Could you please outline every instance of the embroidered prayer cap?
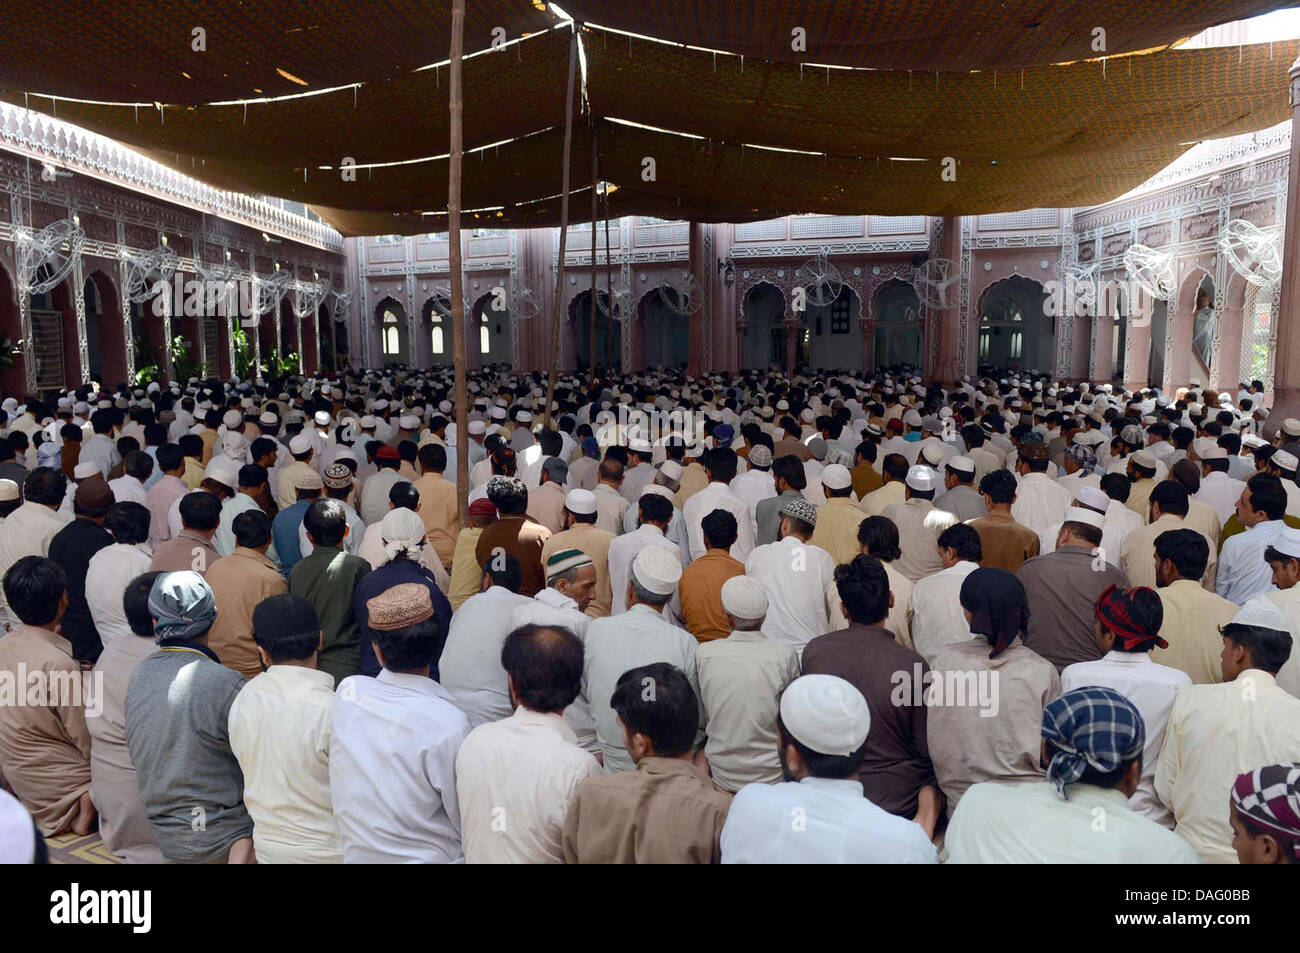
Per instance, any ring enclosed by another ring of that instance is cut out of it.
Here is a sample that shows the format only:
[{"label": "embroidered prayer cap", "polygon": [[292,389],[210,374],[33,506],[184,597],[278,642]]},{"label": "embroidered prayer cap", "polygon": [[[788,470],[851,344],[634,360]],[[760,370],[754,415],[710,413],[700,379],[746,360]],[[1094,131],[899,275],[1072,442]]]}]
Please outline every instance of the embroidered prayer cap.
[{"label": "embroidered prayer cap", "polygon": [[378,449],[375,453],[376,459],[391,460],[400,460],[400,455],[396,448],[386,444]]},{"label": "embroidered prayer cap", "polygon": [[1089,766],[1102,773],[1113,772],[1123,764],[1140,757],[1145,741],[1145,727],[1141,714],[1131,701],[1114,689],[1096,686],[1090,686],[1066,692],[1045,706],[1042,719],[1042,737],[1055,746],[1046,774],[1062,799],[1068,799],[1067,787],[1082,777]]},{"label": "embroidered prayer cap", "polygon": [[870,728],[870,710],[861,692],[849,682],[836,676],[821,674],[810,674],[794,679],[782,693],[780,701],[780,719],[788,734],[803,745],[820,754],[841,757],[851,756],[864,745]]},{"label": "embroidered prayer cap", "polygon": [[340,489],[350,486],[353,481],[351,470],[345,464],[338,462],[333,462],[325,468],[322,479],[325,487],[335,489]]},{"label": "embroidered prayer cap", "polygon": [[908,468],[905,480],[906,486],[919,492],[933,491],[938,483],[937,474],[935,470],[928,466],[922,465],[914,465]]},{"label": "embroidered prayer cap", "polygon": [[795,519],[815,528],[817,521],[817,509],[804,498],[792,498],[783,504],[780,510],[780,515]]},{"label": "embroidered prayer cap", "polygon": [[767,467],[771,465],[772,461],[772,453],[764,444],[759,444],[751,448],[748,457],[750,463],[757,467]]},{"label": "embroidered prayer cap", "polygon": [[1049,453],[1045,444],[1040,440],[1022,440],[1019,447],[1018,453],[1019,459],[1027,461],[1040,461],[1048,459]]},{"label": "embroidered prayer cap", "polygon": [[320,475],[315,470],[307,469],[294,474],[293,479],[293,488],[299,490],[319,490],[323,488],[324,484]]},{"label": "embroidered prayer cap", "polygon": [[470,516],[491,516],[496,515],[496,507],[486,497],[482,497],[469,503],[468,511]]},{"label": "embroidered prayer cap", "polygon": [[1086,470],[1094,468],[1097,462],[1097,456],[1092,447],[1082,443],[1074,443],[1065,450],[1066,454],[1082,468]]},{"label": "embroidered prayer cap", "polygon": [[591,558],[585,553],[577,549],[570,549],[555,553],[546,561],[546,578],[548,583],[557,576],[566,572],[594,564]]},{"label": "embroidered prayer cap", "polygon": [[433,617],[433,605],[428,589],[423,584],[411,582],[396,585],[366,601],[369,628],[378,631],[391,631],[403,629]]}]

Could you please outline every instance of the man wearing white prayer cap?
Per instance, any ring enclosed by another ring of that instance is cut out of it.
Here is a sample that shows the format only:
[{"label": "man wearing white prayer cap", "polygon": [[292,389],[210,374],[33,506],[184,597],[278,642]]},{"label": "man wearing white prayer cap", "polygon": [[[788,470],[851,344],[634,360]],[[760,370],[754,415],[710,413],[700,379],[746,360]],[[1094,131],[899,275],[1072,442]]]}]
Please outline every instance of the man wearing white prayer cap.
[{"label": "man wearing white prayer cap", "polygon": [[1279,478],[1287,495],[1286,515],[1300,518],[1300,487],[1296,483],[1296,472],[1300,462],[1295,455],[1284,449],[1279,449],[1265,461],[1263,471]]},{"label": "man wearing white prayer cap", "polygon": [[893,563],[893,567],[913,582],[943,569],[943,561],[938,549],[938,538],[946,529],[960,521],[954,514],[936,508],[933,503],[940,480],[936,471],[925,464],[910,467],[905,478],[905,502],[887,506],[881,515],[893,521],[899,532],[901,556]]},{"label": "man wearing white prayer cap", "polygon": [[833,463],[824,467],[820,477],[826,501],[817,508],[816,526],[811,539],[812,544],[828,552],[837,564],[850,561],[859,551],[857,536],[858,527],[865,516],[860,506],[853,496],[851,471],[843,464]]},{"label": "man wearing white prayer cap", "polygon": [[1206,863],[1234,863],[1236,855],[1222,792],[1230,789],[1238,773],[1263,765],[1300,762],[1300,701],[1277,684],[1277,676],[1295,649],[1286,618],[1275,603],[1262,595],[1248,600],[1222,631],[1221,671],[1223,684],[1189,686],[1178,694],[1171,713],[1154,779],[1156,794],[1175,816],[1177,831]]},{"label": "man wearing white prayer cap", "polygon": [[1266,548],[1274,542],[1285,527],[1284,520],[1288,498],[1283,482],[1275,474],[1259,473],[1249,479],[1236,508],[1237,518],[1247,530],[1224,538],[1219,553],[1215,592],[1232,602],[1241,605],[1254,596],[1268,591],[1272,587],[1271,572],[1263,558]]},{"label": "man wearing white prayer cap", "polygon": [[1292,636],[1292,652],[1277,674],[1277,684],[1294,697],[1300,698],[1300,584],[1300,530],[1287,525],[1265,552],[1265,558],[1272,572],[1272,580],[1277,589],[1268,591],[1264,594],[1280,611]]},{"label": "man wearing white prayer cap", "polygon": [[[836,676],[815,674],[794,679],[781,695],[777,727],[784,784],[748,784],[733,800],[722,836],[722,863],[938,863],[937,851],[919,824],[887,813],[865,797],[858,775],[872,718],[865,698],[852,684]],[[799,826],[788,823],[791,816],[800,817]]]},{"label": "man wearing white prayer cap", "polygon": [[[699,697],[696,658],[697,641],[689,633],[665,621],[661,612],[674,595],[682,570],[676,551],[660,546],[648,546],[639,553],[632,564],[626,589],[627,611],[613,616],[593,620],[587,630],[584,661],[583,694],[590,702],[606,773],[630,770],[636,765],[624,745],[623,734],[610,700],[620,677],[629,669],[658,662],[668,663],[682,670]],[[704,738],[707,716],[701,708],[696,744]]]},{"label": "man wearing white prayer cap", "polygon": [[770,604],[763,584],[752,576],[742,575],[729,578],[721,587],[722,609],[730,621],[730,636],[701,643],[696,652],[701,698],[709,723],[708,742],[705,749],[714,783],[732,793],[749,784],[771,784],[781,779],[776,726],[778,699],[783,689],[799,674],[798,654],[791,644],[771,641],[761,631]]},{"label": "man wearing white prayer cap", "polygon": [[615,535],[596,527],[597,509],[595,493],[579,488],[567,491],[564,500],[563,529],[549,538],[543,546],[542,559],[544,564],[557,553],[572,550],[583,552],[591,559],[596,569],[596,581],[591,600],[583,611],[592,619],[610,615],[612,598],[609,567],[609,549]]},{"label": "man wearing white prayer cap", "polygon": [[[953,514],[962,522],[988,515],[988,510],[983,498],[973,485],[977,468],[972,458],[962,455],[951,455],[943,464],[943,478],[945,490],[933,501],[936,508]],[[934,445],[922,451],[928,455]]]}]

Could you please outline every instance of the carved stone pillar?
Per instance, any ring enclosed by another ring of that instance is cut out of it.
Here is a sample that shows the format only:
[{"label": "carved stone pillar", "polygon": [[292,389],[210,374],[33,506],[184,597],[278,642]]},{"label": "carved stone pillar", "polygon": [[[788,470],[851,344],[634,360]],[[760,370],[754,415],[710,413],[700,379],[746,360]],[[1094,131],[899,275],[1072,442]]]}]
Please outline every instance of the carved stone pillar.
[{"label": "carved stone pillar", "polygon": [[1283,260],[1288,265],[1284,269],[1280,287],[1280,303],[1272,325],[1277,328],[1277,344],[1274,352],[1274,397],[1271,411],[1264,428],[1265,437],[1276,433],[1282,420],[1300,415],[1300,269],[1294,266],[1300,259],[1300,127],[1300,63],[1299,59],[1290,69],[1290,104],[1292,112],[1292,131],[1286,207]]}]

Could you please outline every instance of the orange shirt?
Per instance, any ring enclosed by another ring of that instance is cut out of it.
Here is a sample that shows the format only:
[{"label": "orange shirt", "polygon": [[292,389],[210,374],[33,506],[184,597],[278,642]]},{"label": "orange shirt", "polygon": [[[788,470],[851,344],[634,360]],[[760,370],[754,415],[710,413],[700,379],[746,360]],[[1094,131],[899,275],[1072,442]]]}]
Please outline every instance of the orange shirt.
[{"label": "orange shirt", "polygon": [[684,568],[678,589],[678,593],[687,629],[701,642],[728,637],[732,631],[721,602],[721,588],[728,579],[745,574],[744,564],[731,557],[727,550],[711,549]]}]

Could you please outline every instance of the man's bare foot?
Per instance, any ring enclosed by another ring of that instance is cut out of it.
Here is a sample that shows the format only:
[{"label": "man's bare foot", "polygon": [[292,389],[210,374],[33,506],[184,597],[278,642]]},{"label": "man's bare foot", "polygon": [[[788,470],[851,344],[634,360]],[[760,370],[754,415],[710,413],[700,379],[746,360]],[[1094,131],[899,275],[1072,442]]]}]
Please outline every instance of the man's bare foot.
[{"label": "man's bare foot", "polygon": [[88,792],[79,797],[79,812],[72,825],[72,831],[79,836],[86,836],[96,828],[97,810]]}]

